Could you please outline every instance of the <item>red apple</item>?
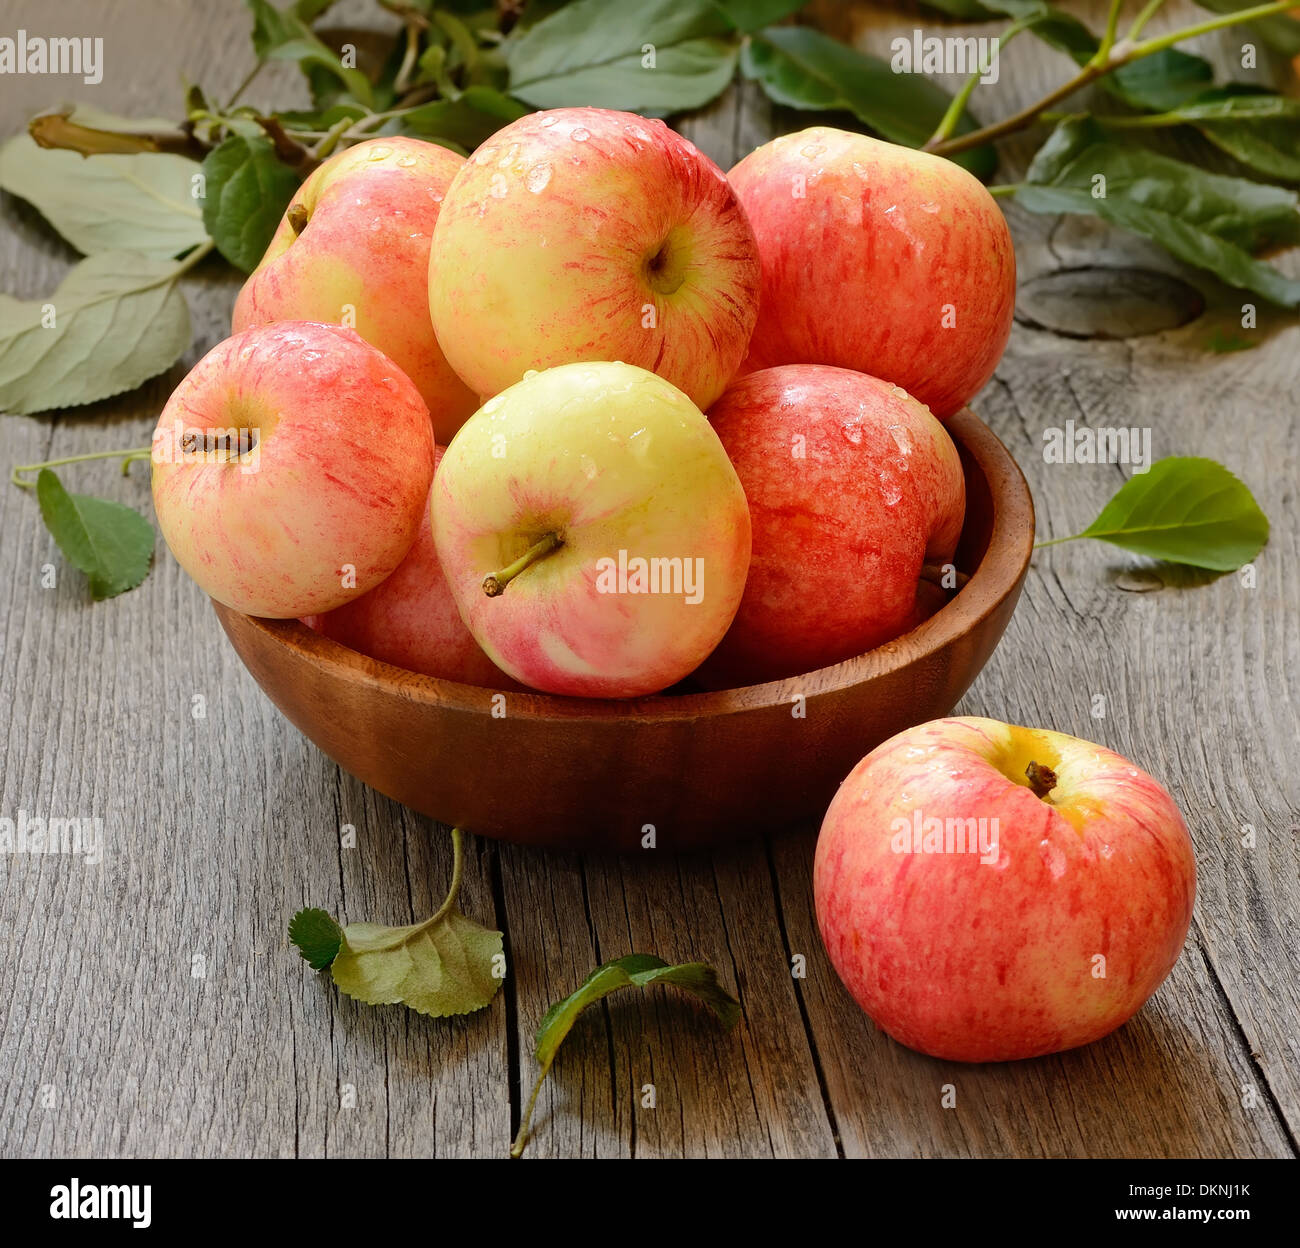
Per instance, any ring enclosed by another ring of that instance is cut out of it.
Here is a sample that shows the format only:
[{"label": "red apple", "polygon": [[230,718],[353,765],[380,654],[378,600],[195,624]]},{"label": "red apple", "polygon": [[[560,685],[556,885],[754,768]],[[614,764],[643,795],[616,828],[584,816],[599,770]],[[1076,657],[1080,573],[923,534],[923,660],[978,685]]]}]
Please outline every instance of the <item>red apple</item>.
[{"label": "red apple", "polygon": [[[521,688],[488,658],[462,621],[437,557],[428,502],[414,545],[396,571],[373,590],[326,614],[305,617],[303,622],[321,634],[370,657],[423,674],[477,686],[513,690]],[[441,448],[435,454],[435,476],[442,453]]]},{"label": "red apple", "polygon": [[707,687],[733,687],[778,679],[837,663],[900,635],[934,609],[928,597],[917,598],[923,564],[948,562],[955,549],[964,518],[964,478],[956,449],[942,425],[899,387],[850,370],[816,365],[793,365],[750,373],[734,381],[710,411],[710,419],[740,477],[750,509],[753,537],[749,575],[736,619],[698,675]]},{"label": "red apple", "polygon": [[434,445],[427,408],[411,381],[384,355],[351,330],[332,325],[288,321],[245,331],[221,342],[202,358],[176,388],[160,416],[153,438],[153,496],[160,528],[176,560],[211,597],[237,610],[258,616],[288,618],[332,610],[379,584],[397,568],[415,540],[432,477]]},{"label": "red apple", "polygon": [[1192,914],[1196,874],[1193,848],[1179,809],[1161,784],[1127,760],[1098,745],[1063,734],[975,718],[948,718],[900,732],[866,756],[841,786],[824,819],[816,852],[814,883],[817,919],[831,961],[852,995],[877,1024],[901,1043],[936,1057],[965,1061],[996,1061],[1034,1057],[1087,1044],[1113,1031],[1132,1016],[1170,973],[1184,942]]},{"label": "red apple", "polygon": [[233,314],[232,332],[277,321],[304,320],[350,324],[362,337],[388,355],[414,382],[430,411],[437,441],[445,443],[478,406],[477,398],[455,374],[439,346],[428,314],[427,287],[431,241],[441,201],[465,159],[445,148],[413,138],[389,137],[366,140],[329,158],[311,174],[294,197],[265,254],[239,294]]},{"label": "red apple", "polygon": [[754,229],[763,265],[760,311],[745,367],[750,369],[793,363],[819,363],[855,369],[899,384],[944,420],[968,401],[989,380],[1010,336],[1015,292],[1015,258],[1008,227],[997,204],[977,179],[949,160],[854,133],[818,126],[773,140],[742,160],[728,174]]},{"label": "red apple", "polygon": [[599,108],[565,108],[528,115],[497,132],[475,152],[450,186],[435,229],[428,293],[436,334],[456,372],[481,396],[494,396],[528,372],[577,361],[622,361],[657,372],[703,408],[714,401],[741,364],[757,314],[759,267],[753,234],[725,175],[690,143],[660,121]]}]

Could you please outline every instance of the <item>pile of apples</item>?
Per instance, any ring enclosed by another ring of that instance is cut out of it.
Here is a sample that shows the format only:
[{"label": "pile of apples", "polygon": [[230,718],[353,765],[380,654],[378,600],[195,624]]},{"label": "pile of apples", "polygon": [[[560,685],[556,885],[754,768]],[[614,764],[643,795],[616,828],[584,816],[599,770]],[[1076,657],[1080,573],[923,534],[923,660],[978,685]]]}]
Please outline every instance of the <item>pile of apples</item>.
[{"label": "pile of apples", "polygon": [[305,181],[234,307],[234,335],[202,359],[165,407],[155,437],[154,501],[164,537],[180,563],[215,600],[252,615],[297,619],[360,652],[422,673],[482,686],[623,699],[662,691],[693,675],[704,688],[746,686],[835,664],[905,633],[946,599],[922,570],[951,560],[964,521],[964,481],[956,450],[942,423],[989,379],[1010,334],[1015,256],[1003,216],[982,185],[954,163],[858,135],[819,127],[773,141],[725,173],[663,122],[603,109],[573,108],[534,113],[500,130],[467,159],[415,138],[372,138],[329,159]]},{"label": "pile of apples", "polygon": [[[947,600],[931,573],[952,561],[965,516],[964,477],[945,422],[988,381],[1010,336],[1015,286],[1014,250],[1003,216],[982,184],[948,160],[820,126],[771,141],[726,174],[663,122],[596,108],[537,112],[504,127],[468,158],[411,138],[373,138],[327,160],[303,184],[235,305],[233,335],[205,356],[171,396],[154,435],[154,498],[161,530],[176,559],[212,598],[249,615],[296,619],[362,653],[425,674],[491,688],[622,699],[657,693],[689,678],[707,690],[749,685],[823,668],[899,637]],[[1044,1052],[1093,1039],[1129,1017],[1170,970],[1187,930],[1195,872],[1185,828],[1168,793],[1126,761],[1072,737],[953,719],[911,730],[870,754],[842,787],[823,828],[816,869],[817,914],[833,963],[860,1002],[891,1034],[929,1053],[980,1060]],[[993,862],[925,855],[925,830],[979,813],[1007,816]],[[1120,960],[1108,987],[1097,987],[1095,954]],[[917,837],[900,850],[894,825],[916,816]]]}]

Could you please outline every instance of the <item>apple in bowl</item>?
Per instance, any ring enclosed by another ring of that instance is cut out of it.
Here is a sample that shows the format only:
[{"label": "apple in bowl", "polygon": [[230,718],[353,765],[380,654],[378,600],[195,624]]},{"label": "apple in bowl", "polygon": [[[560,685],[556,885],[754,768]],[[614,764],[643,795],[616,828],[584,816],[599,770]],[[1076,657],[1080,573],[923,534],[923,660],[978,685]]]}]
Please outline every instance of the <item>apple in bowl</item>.
[{"label": "apple in bowl", "polygon": [[713,428],[688,397],[662,378],[629,364],[573,363],[531,375],[488,401],[462,428],[444,454],[435,481],[431,506],[437,552],[463,619],[488,656],[509,675],[536,690],[589,697],[629,698],[664,690],[689,674],[722,638],[740,602],[750,557],[750,520],[742,486]]},{"label": "apple in bowl", "polygon": [[815,127],[769,141],[739,162],[728,175],[753,226],[761,257],[763,287],[746,369],[798,363],[835,365],[877,376],[902,386],[942,421],[970,400],[990,378],[1006,346],[1011,329],[1015,290],[1015,255],[1009,230],[998,204],[976,178],[949,160],[862,135],[826,127]]},{"label": "apple in bowl", "polygon": [[415,540],[433,473],[434,444],[427,408],[413,384],[389,358],[348,329],[334,325],[288,321],[244,331],[216,344],[176,387],[160,416],[152,441],[152,492],[160,529],[175,559],[211,598],[244,613],[271,618],[295,618],[333,609],[375,587],[397,568]]},{"label": "apple in bowl", "polygon": [[832,964],[852,995],[879,1027],[907,1046],[939,1058],[975,1062],[1030,1058],[1091,1043],[1125,1023],[1162,984],[1179,956],[1191,920],[1196,876],[1194,852],[1183,818],[1168,791],[1129,761],[1098,745],[1057,732],[1019,727],[987,719],[953,717],[909,728],[878,746],[847,777],[828,808],[819,836],[813,873],[817,921]]},{"label": "apple in bowl", "polygon": [[413,138],[395,136],[365,140],[327,159],[306,179],[286,211],[260,263],[239,292],[232,319],[232,332],[288,319],[346,324],[391,358],[414,383],[428,406],[437,441],[444,444],[478,406],[477,396],[455,374],[440,348],[428,313],[427,288],[431,241],[441,202],[465,158],[443,147]]},{"label": "apple in bowl", "polygon": [[455,177],[439,213],[430,262],[428,298],[437,338],[458,375],[481,396],[492,396],[521,379],[526,372],[577,361],[625,361],[665,376],[702,409],[714,401],[742,362],[757,315],[759,262],[752,230],[722,170],[663,122],[603,108],[566,108],[534,113],[505,126],[479,148]]},{"label": "apple in bowl", "polygon": [[734,380],[708,414],[740,478],[750,509],[753,538],[749,576],[735,621],[697,676],[709,688],[748,686],[820,669],[875,648],[909,630],[944,600],[922,576],[928,563],[932,572],[952,560],[963,526],[966,490],[956,445],[940,423],[900,387],[854,371],[818,365],[791,365],[746,374]]}]

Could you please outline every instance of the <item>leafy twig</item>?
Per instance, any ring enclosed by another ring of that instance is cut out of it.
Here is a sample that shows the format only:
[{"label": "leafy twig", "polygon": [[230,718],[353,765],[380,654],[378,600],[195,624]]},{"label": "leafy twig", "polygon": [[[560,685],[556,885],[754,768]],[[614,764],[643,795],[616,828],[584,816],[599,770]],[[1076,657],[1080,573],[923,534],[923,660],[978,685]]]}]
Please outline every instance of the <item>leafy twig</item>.
[{"label": "leafy twig", "polygon": [[20,488],[29,489],[35,488],[36,481],[27,478],[32,474],[37,474],[43,469],[52,468],[70,464],[105,459],[121,458],[121,475],[126,476],[132,463],[151,458],[152,447],[144,447],[93,452],[58,458],[27,465],[15,465],[11,472],[11,484]]},{"label": "leafy twig", "polygon": [[1300,0],[1276,0],[1269,3],[1227,14],[1136,44],[1123,41],[1110,48],[1105,61],[1091,60],[1073,77],[1037,102],[1000,121],[956,137],[926,144],[925,149],[939,155],[950,157],[1018,132],[1036,123],[1043,113],[1084,87],[1123,66],[1169,48],[1184,40],[1246,22],[1299,9]]}]

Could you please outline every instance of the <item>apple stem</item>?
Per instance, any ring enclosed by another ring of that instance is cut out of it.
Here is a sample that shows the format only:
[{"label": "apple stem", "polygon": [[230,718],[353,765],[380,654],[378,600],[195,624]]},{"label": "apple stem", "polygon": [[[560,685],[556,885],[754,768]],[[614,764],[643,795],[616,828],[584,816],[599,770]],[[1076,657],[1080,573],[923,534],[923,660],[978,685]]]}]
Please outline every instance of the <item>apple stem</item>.
[{"label": "apple stem", "polygon": [[[940,588],[951,591],[963,589],[969,581],[970,577],[950,565],[924,564],[921,569],[919,579],[930,583]],[[945,584],[945,577],[952,579],[953,584]]]},{"label": "apple stem", "polygon": [[551,532],[546,534],[521,555],[518,559],[497,573],[485,577],[482,583],[483,592],[489,597],[496,597],[503,593],[506,586],[512,580],[534,563],[548,555],[564,543],[557,532]]},{"label": "apple stem", "polygon": [[1035,761],[1030,761],[1026,769],[1025,774],[1029,781],[1029,786],[1036,797],[1045,800],[1057,783],[1058,779],[1054,770]]},{"label": "apple stem", "polygon": [[294,203],[287,209],[286,218],[296,236],[301,234],[308,222],[308,210],[302,203]]}]

